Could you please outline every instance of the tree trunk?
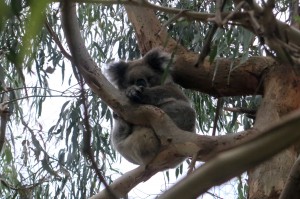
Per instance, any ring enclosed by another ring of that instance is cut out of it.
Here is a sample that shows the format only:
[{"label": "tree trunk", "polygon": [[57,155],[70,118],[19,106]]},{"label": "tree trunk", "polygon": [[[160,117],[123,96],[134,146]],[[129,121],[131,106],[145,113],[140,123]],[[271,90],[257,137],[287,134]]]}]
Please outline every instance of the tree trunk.
[{"label": "tree trunk", "polygon": [[[262,103],[258,111],[254,127],[259,130],[263,130],[269,125],[279,120],[279,118],[300,107],[300,79],[297,75],[298,71],[294,71],[291,67],[286,66],[276,68],[270,71],[266,77],[264,83],[265,87],[264,96]],[[297,152],[294,147],[291,147],[262,164],[252,169],[248,172],[249,178],[249,199],[278,198],[283,189],[290,171],[297,157]]]}]

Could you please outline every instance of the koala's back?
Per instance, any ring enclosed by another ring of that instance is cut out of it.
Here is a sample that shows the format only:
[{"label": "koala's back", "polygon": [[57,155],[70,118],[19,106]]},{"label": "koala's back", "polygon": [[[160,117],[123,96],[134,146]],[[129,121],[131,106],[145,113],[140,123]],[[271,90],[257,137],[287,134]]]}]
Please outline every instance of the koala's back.
[{"label": "koala's back", "polygon": [[195,122],[196,114],[194,110],[191,106],[188,101],[176,100],[177,101],[172,101],[168,103],[162,105],[160,108],[165,111],[168,115],[179,128],[186,131],[193,132],[195,131]]}]

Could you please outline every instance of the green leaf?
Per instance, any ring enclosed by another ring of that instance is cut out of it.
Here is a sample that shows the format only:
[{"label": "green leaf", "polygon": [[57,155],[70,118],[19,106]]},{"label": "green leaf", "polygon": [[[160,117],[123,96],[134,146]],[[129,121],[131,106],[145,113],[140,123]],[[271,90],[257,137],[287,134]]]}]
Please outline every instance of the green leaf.
[{"label": "green leaf", "polygon": [[13,157],[10,147],[5,147],[4,154],[3,153],[6,163],[9,164],[10,164],[13,158]]}]

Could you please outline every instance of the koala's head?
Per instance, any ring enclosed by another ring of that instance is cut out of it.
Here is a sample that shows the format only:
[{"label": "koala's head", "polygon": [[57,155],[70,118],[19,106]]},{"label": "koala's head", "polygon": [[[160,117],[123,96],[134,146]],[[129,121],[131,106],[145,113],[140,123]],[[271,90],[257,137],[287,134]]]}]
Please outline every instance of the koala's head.
[{"label": "koala's head", "polygon": [[[127,62],[121,61],[116,63],[110,64],[107,71],[109,76],[111,80],[118,88],[122,90],[127,88],[132,85],[136,85],[146,87],[151,87],[156,86],[162,84],[165,71],[165,68],[170,64],[171,58],[170,54],[164,52],[160,49],[156,48],[148,52],[143,58],[136,60]],[[170,81],[170,77],[166,77],[165,82]]]}]

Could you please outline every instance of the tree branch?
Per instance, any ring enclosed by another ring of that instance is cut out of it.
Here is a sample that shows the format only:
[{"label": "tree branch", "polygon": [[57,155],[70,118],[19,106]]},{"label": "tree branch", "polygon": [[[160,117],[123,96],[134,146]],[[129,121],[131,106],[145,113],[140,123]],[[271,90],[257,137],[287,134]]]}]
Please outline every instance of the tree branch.
[{"label": "tree branch", "polygon": [[9,110],[8,104],[6,103],[8,99],[8,95],[6,94],[3,95],[2,103],[0,105],[0,151],[2,151],[3,146],[5,142],[5,138],[7,123],[9,119],[9,115],[10,115],[8,108]]},{"label": "tree branch", "polygon": [[[294,130],[300,128],[300,111],[298,110],[285,117],[283,117],[281,121],[267,129],[264,133],[241,146],[225,152],[221,153],[215,158],[196,170],[193,175],[189,175],[159,197],[162,199],[185,198],[185,199],[194,198],[206,192],[211,187],[225,182],[234,177],[255,166],[283,150],[299,140],[300,136],[299,132]],[[190,187],[197,187],[197,189],[190,189]],[[187,192],[184,190],[190,190]]]},{"label": "tree branch", "polygon": [[[143,181],[149,180],[147,179],[149,178],[144,175],[145,171],[145,168],[141,166],[140,166],[135,169],[124,174],[110,185],[110,189],[120,198],[124,198],[128,192],[138,184]],[[107,191],[106,189],[91,197],[90,199],[105,199],[110,198],[107,196],[109,196]],[[153,175],[157,172],[153,173],[151,174]]]},{"label": "tree branch", "polygon": [[4,91],[0,93],[2,96],[1,102],[0,105],[0,152],[2,151],[5,141],[6,137],[6,133],[7,123],[9,121],[11,112],[9,102],[10,104],[9,97],[13,92],[8,86],[7,88],[4,82],[2,82],[3,89]]},{"label": "tree branch", "polygon": [[[146,52],[154,47],[161,46],[165,46],[165,50],[169,52],[175,52],[177,56],[174,65],[171,70],[174,81],[184,87],[195,90],[215,96],[231,96],[259,94],[263,94],[263,90],[260,86],[265,72],[269,68],[278,65],[272,58],[266,57],[252,57],[242,64],[239,59],[231,60],[223,58],[216,59],[212,64],[207,57],[199,67],[194,67],[198,59],[198,53],[188,52],[184,47],[179,45],[174,39],[170,38],[165,27],[161,25],[154,12],[146,8],[128,5],[125,6],[129,19],[133,25],[141,52],[145,53]],[[231,69],[232,62],[234,62],[234,70]],[[218,70],[215,69],[218,65]]]}]

